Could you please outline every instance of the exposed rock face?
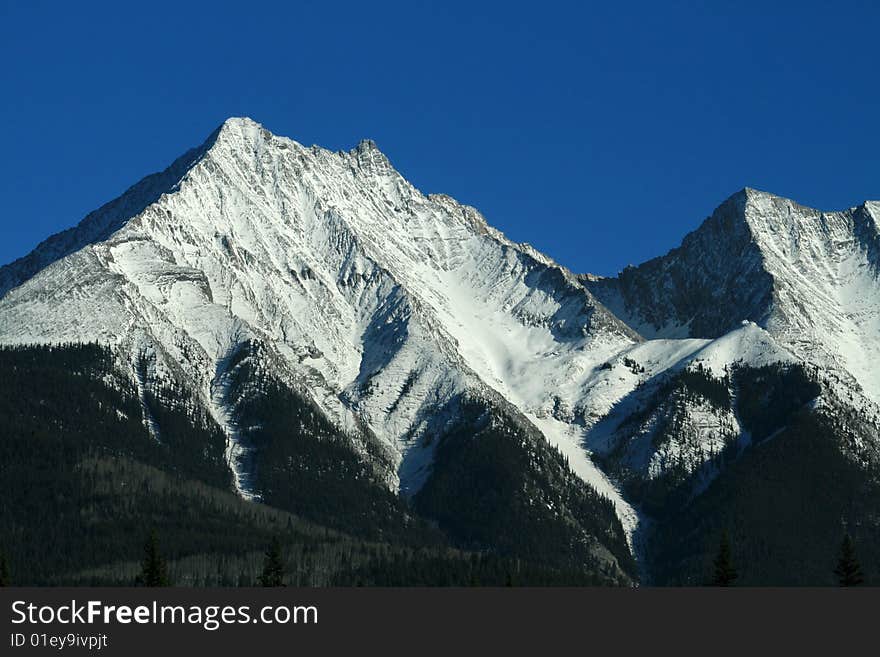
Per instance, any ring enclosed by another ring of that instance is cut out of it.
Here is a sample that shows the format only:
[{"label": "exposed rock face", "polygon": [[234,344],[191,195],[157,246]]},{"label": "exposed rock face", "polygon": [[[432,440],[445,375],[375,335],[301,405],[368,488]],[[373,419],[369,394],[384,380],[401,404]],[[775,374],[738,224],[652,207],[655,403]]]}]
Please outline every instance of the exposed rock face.
[{"label": "exposed rock face", "polygon": [[[466,450],[460,409],[481,420],[473,435],[509,436],[543,465],[526,506],[536,499],[566,500],[557,488],[567,481],[551,457],[529,442],[540,435],[558,449],[581,480],[613,503],[632,550],[640,554],[644,524],[636,508],[659,510],[665,500],[699,495],[725,467],[718,456],[748,449],[753,437],[740,409],[754,410],[749,391],[762,376],[815,378],[795,400],[818,411],[846,406],[865,421],[851,431],[852,443],[864,446],[880,400],[880,378],[872,364],[880,361],[880,205],[871,202],[844,212],[822,213],[749,188],[728,199],[674,251],[609,278],[576,276],[530,246],[509,241],[475,210],[444,195],[424,195],[405,180],[370,140],[347,152],[332,152],[273,135],[250,119],[229,119],[200,146],[19,260],[0,269],[0,344],[99,343],[109,345],[141,399],[145,425],[159,442],[162,428],[149,411],[158,390],[184,390],[188,405],[198,405],[227,435],[226,457],[237,491],[247,499],[259,498],[253,464],[261,460],[242,412],[267,395],[258,382],[271,382],[274,399],[297,399],[297,414],[329,436],[337,428],[385,487],[415,499],[432,475],[439,440]],[[585,537],[616,577],[615,559],[596,536]],[[447,471],[442,495],[430,487],[432,505],[449,494]],[[443,463],[464,467],[447,449]],[[567,518],[577,535],[587,525]],[[541,489],[550,472],[556,489]]]}]

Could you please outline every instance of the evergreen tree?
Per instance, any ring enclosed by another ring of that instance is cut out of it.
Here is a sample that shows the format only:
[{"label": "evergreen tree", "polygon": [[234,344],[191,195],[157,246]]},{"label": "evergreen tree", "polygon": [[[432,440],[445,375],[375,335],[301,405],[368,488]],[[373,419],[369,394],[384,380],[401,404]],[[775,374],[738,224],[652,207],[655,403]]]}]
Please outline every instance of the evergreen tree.
[{"label": "evergreen tree", "polygon": [[168,573],[167,564],[161,555],[159,549],[157,532],[153,528],[144,548],[145,554],[142,564],[142,571],[135,582],[139,585],[150,587],[161,587],[170,586],[170,581]]},{"label": "evergreen tree", "polygon": [[838,579],[840,586],[857,586],[863,583],[864,579],[861,567],[855,556],[855,552],[852,540],[848,532],[844,537],[841,546],[838,564],[834,571]]},{"label": "evergreen tree", "polygon": [[264,587],[279,587],[284,586],[283,582],[285,574],[280,542],[277,537],[273,541],[269,549],[265,554],[263,571],[259,578],[260,585]]},{"label": "evergreen tree", "polygon": [[6,552],[0,551],[0,587],[6,587],[10,586],[10,576],[9,569],[5,553]]},{"label": "evergreen tree", "polygon": [[713,586],[720,586],[725,587],[732,586],[738,575],[732,563],[730,543],[728,535],[725,530],[722,534],[718,554],[713,563],[714,569]]}]

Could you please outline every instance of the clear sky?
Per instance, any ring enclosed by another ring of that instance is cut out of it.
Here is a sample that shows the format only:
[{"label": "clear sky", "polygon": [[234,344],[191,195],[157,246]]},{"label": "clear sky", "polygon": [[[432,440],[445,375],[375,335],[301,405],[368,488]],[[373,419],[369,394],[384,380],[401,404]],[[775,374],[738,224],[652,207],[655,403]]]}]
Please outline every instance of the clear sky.
[{"label": "clear sky", "polygon": [[880,195],[880,39],[880,10],[875,2],[477,2],[331,2],[163,2],[55,2],[0,0],[0,222],[0,263],[22,256],[44,237],[71,225],[148,173],[163,168],[231,115],[248,115],[278,134],[335,149],[350,149],[365,137],[373,138],[401,172],[423,192],[444,192],[479,208],[491,223],[518,241],[528,241],[574,270],[609,274],[670,249],[728,196],[746,185],[771,191],[823,209],[840,209]]}]

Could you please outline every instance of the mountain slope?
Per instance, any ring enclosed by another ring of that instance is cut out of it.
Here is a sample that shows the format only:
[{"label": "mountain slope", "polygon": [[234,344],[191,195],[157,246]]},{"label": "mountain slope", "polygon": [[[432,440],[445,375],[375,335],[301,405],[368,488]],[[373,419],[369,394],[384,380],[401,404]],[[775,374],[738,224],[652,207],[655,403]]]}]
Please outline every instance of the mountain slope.
[{"label": "mountain slope", "polygon": [[703,224],[666,255],[625,270],[614,279],[583,275],[580,281],[622,320],[655,343],[689,344],[697,339],[722,358],[692,358],[682,370],[686,377],[666,371],[629,396],[597,424],[591,435],[593,450],[602,457],[604,468],[622,482],[627,496],[653,517],[647,569],[655,583],[702,584],[722,530],[733,532],[739,560],[750,565],[743,584],[832,583],[831,574],[817,557],[833,551],[844,530],[859,535],[862,552],[876,558],[872,547],[878,535],[877,500],[880,381],[875,366],[880,346],[880,260],[877,204],[872,202],[841,212],[819,212],[767,193],[745,189],[721,205]]},{"label": "mountain slope", "polygon": [[[238,492],[247,498],[296,499],[272,489],[267,477],[278,464],[265,460],[270,446],[293,438],[267,439],[259,429],[269,417],[247,417],[262,388],[236,381],[239,355],[258,344],[263,380],[315,407],[368,466],[363,475],[407,497],[416,494],[431,476],[440,476],[432,455],[455,421],[461,398],[477,399],[494,417],[508,417],[524,436],[535,429],[528,417],[555,406],[549,391],[566,381],[566,368],[587,366],[639,338],[596,301],[569,272],[528,248],[513,244],[486,224],[477,212],[443,196],[424,196],[405,181],[370,141],[346,153],[335,153],[276,137],[249,119],[230,119],[198,149],[60,237],[51,238],[30,256],[2,269],[0,276],[13,287],[0,299],[0,342],[11,344],[102,342],[131,368],[148,427],[161,442],[163,426],[150,415],[149,390],[164,383],[184,388],[227,434],[227,457]],[[632,533],[636,515],[574,442],[567,447],[581,457],[575,471],[613,497]],[[119,222],[119,208],[130,208],[135,214]],[[330,430],[311,423],[308,430],[320,436]]]},{"label": "mountain slope", "polygon": [[[510,242],[475,210],[443,195],[424,195],[405,180],[370,140],[347,152],[332,152],[273,135],[250,119],[229,119],[202,145],[0,272],[0,344],[16,346],[39,362],[58,349],[99,349],[103,369],[84,375],[100,394],[91,400],[101,418],[114,403],[134,435],[144,465],[163,469],[358,539],[394,545],[426,544],[525,561],[549,582],[573,571],[603,583],[691,581],[705,554],[693,555],[672,530],[686,516],[713,535],[712,509],[741,503],[731,482],[747,480],[768,463],[753,454],[776,435],[831,430],[816,450],[833,449],[835,470],[862,473],[853,486],[869,487],[877,464],[878,384],[870,364],[879,346],[877,205],[824,214],[749,189],[729,199],[673,252],[608,279],[573,274],[533,248]],[[46,430],[36,411],[22,419],[17,441]],[[359,563],[356,575],[373,578],[388,565]],[[120,446],[100,445],[116,460],[134,458]],[[856,506],[839,503],[839,517],[854,517]],[[821,467],[806,458],[801,472]]]},{"label": "mountain slope", "polygon": [[[88,345],[0,348],[0,419],[0,544],[15,585],[131,585],[140,569],[144,541],[155,528],[175,586],[256,585],[265,550],[277,538],[287,559],[287,584],[303,586],[374,584],[438,585],[503,584],[512,578],[522,584],[618,584],[619,572],[610,564],[604,572],[545,559],[535,563],[485,550],[478,552],[459,550],[442,533],[418,518],[386,488],[372,485],[369,476],[351,477],[347,468],[326,467],[340,459],[349,468],[359,466],[340,436],[329,436],[328,445],[315,440],[317,432],[298,432],[294,447],[309,454],[308,464],[287,471],[302,478],[294,514],[269,505],[249,503],[229,490],[230,473],[223,458],[223,435],[192,399],[180,398],[180,390],[155,390],[155,425],[161,429],[161,443],[143,424],[137,388],[106,346]],[[302,413],[307,403],[275,406],[275,416]],[[343,505],[343,513],[334,513],[333,505]],[[308,518],[330,521],[332,527]],[[310,421],[327,422],[316,414]],[[269,492],[283,492],[274,484]]]},{"label": "mountain slope", "polygon": [[[254,337],[270,343],[295,372],[308,381],[319,403],[342,423],[351,422],[351,408],[391,441],[418,428],[420,397],[430,388],[448,397],[473,382],[477,371],[490,384],[502,376],[525,389],[532,377],[524,372],[548,346],[560,344],[570,353],[602,342],[610,352],[636,337],[585,292],[566,271],[508,242],[473,211],[445,197],[424,197],[401,178],[372,144],[366,141],[351,153],[331,153],[275,137],[249,120],[230,120],[211,138],[182,178],[150,205],[138,186],[116,205],[146,208],[112,233],[47,267],[0,300],[0,339],[12,343],[99,339],[140,347],[140,343],[158,344],[170,359],[193,368],[198,389],[207,390],[221,360],[241,342]],[[29,259],[3,268],[3,280],[18,280],[30,273]],[[88,218],[68,240],[76,245],[91,240],[95,233]],[[526,388],[521,396],[532,407],[544,402]],[[399,399],[402,381],[411,381],[403,399]],[[488,326],[493,330],[474,336],[474,328]],[[159,178],[172,178],[179,165]]]},{"label": "mountain slope", "polygon": [[721,205],[699,228],[684,239],[681,246],[666,255],[620,273],[616,278],[581,277],[586,287],[632,327],[647,337],[718,337],[745,320],[755,321],[787,348],[806,361],[834,369],[853,382],[874,403],[880,402],[880,379],[871,365],[880,355],[880,205],[872,201],[842,212],[821,212],[766,193],[747,188]]}]

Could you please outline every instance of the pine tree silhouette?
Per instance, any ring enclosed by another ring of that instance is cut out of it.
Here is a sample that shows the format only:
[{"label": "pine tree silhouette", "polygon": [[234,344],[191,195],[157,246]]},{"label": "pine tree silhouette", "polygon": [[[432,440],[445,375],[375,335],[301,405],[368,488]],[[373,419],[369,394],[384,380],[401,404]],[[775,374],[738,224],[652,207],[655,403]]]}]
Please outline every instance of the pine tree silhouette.
[{"label": "pine tree silhouette", "polygon": [[847,533],[844,537],[841,546],[838,564],[834,571],[838,579],[840,586],[857,586],[863,583],[864,579],[860,564],[856,558],[854,546],[850,535]]},{"label": "pine tree silhouette", "polygon": [[260,585],[264,587],[282,587],[285,573],[283,560],[281,552],[281,547],[279,539],[275,538],[265,556],[263,571],[259,578]]},{"label": "pine tree silhouette", "polygon": [[713,563],[714,567],[714,575],[712,585],[715,586],[727,587],[732,586],[738,575],[732,563],[730,543],[728,535],[725,530],[722,534],[718,554]]},{"label": "pine tree silhouette", "polygon": [[0,551],[0,587],[7,587],[11,584],[10,580],[10,576],[9,569],[5,553],[6,552]]},{"label": "pine tree silhouette", "polygon": [[159,549],[157,532],[153,528],[144,548],[145,554],[142,564],[142,571],[136,580],[136,585],[151,587],[163,587],[170,586],[170,580],[168,575],[167,564],[161,555]]}]

